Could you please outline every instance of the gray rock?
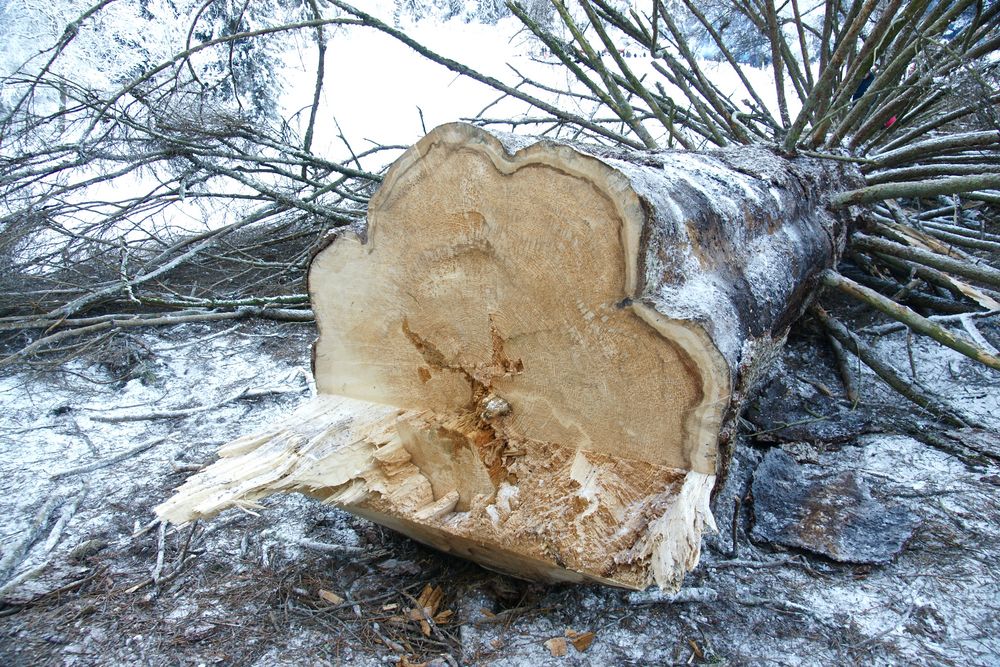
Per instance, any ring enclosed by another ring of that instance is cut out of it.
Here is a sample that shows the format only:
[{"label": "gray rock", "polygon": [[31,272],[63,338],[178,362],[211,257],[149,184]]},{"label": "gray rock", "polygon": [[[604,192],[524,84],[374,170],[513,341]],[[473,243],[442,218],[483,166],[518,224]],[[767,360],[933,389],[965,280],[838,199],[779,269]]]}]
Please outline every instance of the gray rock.
[{"label": "gray rock", "polygon": [[755,473],[752,485],[755,521],[752,535],[754,539],[812,551],[840,562],[881,564],[891,561],[903,548],[918,524],[918,519],[905,506],[873,499],[867,482],[857,473],[846,471],[831,474],[816,466],[801,466],[787,453],[777,449],[769,451]]}]

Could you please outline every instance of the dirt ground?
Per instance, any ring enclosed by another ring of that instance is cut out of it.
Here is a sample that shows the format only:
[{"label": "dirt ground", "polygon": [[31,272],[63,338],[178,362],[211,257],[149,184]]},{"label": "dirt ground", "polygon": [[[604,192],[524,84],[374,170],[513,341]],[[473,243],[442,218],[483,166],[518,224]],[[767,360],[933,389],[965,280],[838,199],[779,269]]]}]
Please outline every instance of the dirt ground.
[{"label": "dirt ground", "polygon": [[[719,534],[706,537],[702,561],[675,598],[590,586],[545,586],[502,576],[423,547],[386,529],[297,495],[271,497],[262,511],[231,510],[212,520],[177,529],[154,524],[151,510],[225,442],[265,426],[309,396],[308,353],[312,325],[242,324],[233,327],[193,325],[120,337],[59,368],[23,368],[0,377],[0,664],[7,665],[459,665],[882,665],[1000,665],[1000,469],[994,464],[973,464],[900,433],[921,425],[924,418],[864,374],[859,405],[853,410],[844,399],[827,347],[802,328],[775,372],[776,382],[747,418],[730,479],[714,500]],[[917,527],[897,558],[884,565],[839,563],[812,552],[753,540],[752,475],[769,447],[781,447],[815,477],[848,472],[862,477],[874,497],[904,507]],[[987,427],[951,440],[1000,453],[1000,375],[916,338],[909,344],[915,376]],[[906,336],[900,332],[876,339],[881,355],[910,372]],[[434,624],[408,612],[433,599]],[[996,346],[996,330],[980,326]]]}]

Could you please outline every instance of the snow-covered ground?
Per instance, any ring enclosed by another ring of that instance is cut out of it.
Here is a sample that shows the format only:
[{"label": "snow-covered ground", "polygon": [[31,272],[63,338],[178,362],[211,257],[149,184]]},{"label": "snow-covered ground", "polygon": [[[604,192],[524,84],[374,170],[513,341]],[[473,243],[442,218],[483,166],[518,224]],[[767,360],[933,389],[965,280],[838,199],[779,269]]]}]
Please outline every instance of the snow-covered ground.
[{"label": "snow-covered ground", "polygon": [[[747,540],[753,506],[746,502],[737,525],[739,552],[731,553],[732,499],[743,495],[763,452],[744,438],[728,485],[715,500],[721,534],[708,538],[702,562],[685,583],[688,602],[663,602],[601,587],[545,586],[512,580],[424,548],[377,526],[296,495],[268,499],[260,512],[232,510],[195,528],[149,528],[152,506],[166,499],[193,466],[210,461],[218,444],[263,427],[309,397],[306,368],[312,325],[241,324],[234,327],[193,325],[135,335],[115,347],[74,361],[61,370],[20,371],[0,379],[0,480],[0,537],[5,555],[24,540],[41,509],[51,515],[11,576],[31,576],[2,594],[0,661],[4,664],[405,664],[398,661],[507,665],[616,664],[995,664],[1000,653],[1000,471],[996,466],[969,468],[949,455],[903,436],[874,433],[855,435],[841,443],[803,442],[782,444],[809,470],[831,475],[853,470],[871,485],[875,497],[903,504],[919,521],[914,535],[895,562],[882,566],[840,564],[808,553]],[[986,421],[996,439],[998,376],[919,339],[913,346],[916,370],[926,383]],[[782,368],[793,399],[819,413],[832,413],[843,402],[818,394],[813,381],[840,392],[833,369],[813,352],[815,341],[793,341]],[[443,588],[442,609],[455,612],[429,636],[402,615],[427,584]],[[901,406],[874,378],[865,377],[859,410],[870,417]],[[566,657],[553,657],[545,643],[568,632],[594,632],[594,642],[581,653],[569,642]],[[247,390],[270,389],[280,393],[231,400],[213,409],[162,419],[164,412],[215,405]],[[905,358],[905,336],[898,333],[879,342],[883,354],[899,363]],[[301,546],[300,540],[364,548],[364,553],[328,553]],[[73,473],[161,438],[166,439],[111,466]],[[321,589],[345,600],[337,604],[322,599]]]}]

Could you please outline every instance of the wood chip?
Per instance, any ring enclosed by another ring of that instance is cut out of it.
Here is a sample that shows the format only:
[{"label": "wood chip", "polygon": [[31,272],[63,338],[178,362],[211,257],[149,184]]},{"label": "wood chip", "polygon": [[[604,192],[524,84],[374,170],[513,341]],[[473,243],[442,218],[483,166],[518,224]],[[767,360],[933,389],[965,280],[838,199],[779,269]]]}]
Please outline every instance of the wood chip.
[{"label": "wood chip", "polygon": [[321,589],[319,592],[319,597],[325,601],[331,604],[336,605],[340,604],[344,602],[344,598],[330,591]]},{"label": "wood chip", "polygon": [[433,617],[436,614],[444,596],[444,592],[442,586],[434,587],[428,584],[424,588],[417,600],[419,606],[427,610],[428,615]]},{"label": "wood chip", "polygon": [[566,639],[562,637],[555,637],[557,638],[552,638],[543,643],[548,650],[553,657],[562,657],[566,655],[568,650]]}]

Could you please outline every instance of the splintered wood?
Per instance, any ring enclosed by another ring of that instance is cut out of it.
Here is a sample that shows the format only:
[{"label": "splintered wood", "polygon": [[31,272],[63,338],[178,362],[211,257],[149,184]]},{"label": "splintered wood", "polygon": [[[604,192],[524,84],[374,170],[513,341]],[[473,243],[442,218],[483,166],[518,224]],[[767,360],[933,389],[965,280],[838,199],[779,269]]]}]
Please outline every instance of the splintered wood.
[{"label": "splintered wood", "polygon": [[[416,410],[407,411],[336,396],[321,395],[292,414],[283,428],[235,441],[220,450],[221,460],[188,480],[176,495],[156,510],[163,519],[178,523],[210,516],[227,507],[248,504],[277,491],[299,491],[375,520],[434,547],[521,576],[576,581],[586,578],[644,588],[649,578],[647,570],[654,554],[663,571],[693,566],[700,539],[702,523],[711,520],[706,500],[712,484],[707,476],[547,443],[500,439],[488,424]],[[669,532],[691,523],[687,542],[676,548],[670,540]],[[457,465],[470,466],[460,476]]]},{"label": "splintered wood", "polygon": [[318,396],[267,433],[240,439],[221,449],[219,461],[190,479],[156,512],[178,524],[283,491],[303,492],[392,528],[434,547],[520,577],[674,589],[698,560],[701,532],[714,527],[708,501],[722,457],[718,442],[732,427],[741,396],[775,350],[804,300],[802,285],[836,258],[843,230],[803,188],[822,171],[797,173],[767,155],[744,156],[600,155],[577,146],[491,134],[467,124],[439,127],[399,158],[370,204],[367,226],[341,231],[314,259],[308,278],[319,334],[313,353]]}]

